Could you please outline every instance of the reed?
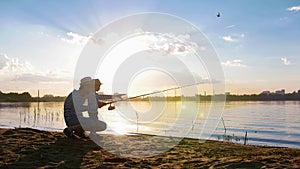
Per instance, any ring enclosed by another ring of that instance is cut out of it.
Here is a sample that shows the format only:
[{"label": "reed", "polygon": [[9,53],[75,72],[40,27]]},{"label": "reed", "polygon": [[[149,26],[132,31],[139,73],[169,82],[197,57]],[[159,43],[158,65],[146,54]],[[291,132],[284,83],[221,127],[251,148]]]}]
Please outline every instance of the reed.
[{"label": "reed", "polygon": [[[227,134],[227,129],[225,125],[225,122],[222,116],[221,118],[224,130],[223,139],[223,141],[232,142],[235,140],[237,142],[239,142],[241,139],[239,137],[235,136],[234,132],[232,135]],[[220,140],[220,139],[218,135],[218,140]]]},{"label": "reed", "polygon": [[244,139],[244,144],[245,146],[248,139],[247,138],[247,131],[246,131]]},{"label": "reed", "polygon": [[227,131],[223,117],[221,117],[222,122],[224,129],[224,135],[226,135],[226,131]]},{"label": "reed", "polygon": [[136,119],[136,122],[137,126],[136,133],[138,133],[139,127],[139,116],[137,111],[135,111],[137,121]]},{"label": "reed", "polygon": [[21,112],[19,110],[19,128],[21,128],[21,122],[22,124],[21,116]]}]

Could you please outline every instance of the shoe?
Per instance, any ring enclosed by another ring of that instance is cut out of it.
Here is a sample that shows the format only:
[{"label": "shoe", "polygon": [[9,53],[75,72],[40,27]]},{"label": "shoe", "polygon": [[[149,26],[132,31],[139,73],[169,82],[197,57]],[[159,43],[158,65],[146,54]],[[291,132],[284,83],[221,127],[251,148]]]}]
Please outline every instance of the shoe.
[{"label": "shoe", "polygon": [[63,131],[63,132],[68,138],[72,138],[73,136],[73,132],[67,128],[66,127]]},{"label": "shoe", "polygon": [[74,134],[79,137],[81,138],[85,138],[84,139],[88,138],[88,137],[82,127],[77,127],[79,128],[74,129]]},{"label": "shoe", "polygon": [[81,138],[85,138],[84,139],[88,138],[88,137],[84,131],[75,131],[74,134]]},{"label": "shoe", "polygon": [[94,132],[91,132],[89,135],[90,139],[94,140],[95,141],[100,141],[104,138],[103,137],[99,135]]}]

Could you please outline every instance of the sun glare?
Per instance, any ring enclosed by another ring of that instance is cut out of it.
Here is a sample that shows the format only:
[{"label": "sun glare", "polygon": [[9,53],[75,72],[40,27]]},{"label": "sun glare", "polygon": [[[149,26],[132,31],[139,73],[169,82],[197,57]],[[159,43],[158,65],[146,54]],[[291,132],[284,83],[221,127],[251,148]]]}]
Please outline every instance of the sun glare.
[{"label": "sun glare", "polygon": [[115,133],[116,132],[117,135],[124,135],[128,133],[127,129],[126,131],[124,127],[126,124],[118,122],[113,124],[112,125],[112,129]]}]

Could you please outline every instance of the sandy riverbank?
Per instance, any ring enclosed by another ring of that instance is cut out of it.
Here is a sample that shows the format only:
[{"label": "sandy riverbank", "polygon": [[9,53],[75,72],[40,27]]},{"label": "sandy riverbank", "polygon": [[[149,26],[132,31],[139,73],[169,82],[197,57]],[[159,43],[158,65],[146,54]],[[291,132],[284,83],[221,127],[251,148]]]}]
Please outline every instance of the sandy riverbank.
[{"label": "sandy riverbank", "polygon": [[[69,139],[65,137],[63,133],[57,132],[51,132],[25,128],[19,129],[0,129],[0,143],[1,147],[0,156],[0,168],[300,168],[300,149],[279,148],[243,145],[214,141],[208,141],[201,143],[195,139],[183,139],[178,145],[163,153],[152,157],[142,158],[132,158],[119,156],[106,151],[89,139]],[[121,144],[124,144],[124,139],[132,139],[140,136],[111,136],[109,137],[116,142],[121,139],[123,140]]]}]

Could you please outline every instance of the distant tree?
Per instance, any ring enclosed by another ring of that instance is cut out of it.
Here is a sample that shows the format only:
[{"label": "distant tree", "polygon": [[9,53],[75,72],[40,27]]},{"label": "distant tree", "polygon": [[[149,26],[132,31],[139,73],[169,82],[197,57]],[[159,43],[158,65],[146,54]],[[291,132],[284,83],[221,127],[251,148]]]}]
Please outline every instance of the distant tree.
[{"label": "distant tree", "polygon": [[51,94],[48,94],[44,95],[41,99],[40,97],[40,101],[45,102],[59,102],[64,101],[65,97],[55,96]]},{"label": "distant tree", "polygon": [[25,92],[23,93],[18,96],[20,100],[25,101],[31,101],[32,99],[31,94],[30,96],[29,92]]},{"label": "distant tree", "polygon": [[1,91],[0,96],[0,101],[17,102],[28,102],[32,101],[32,97],[31,96],[28,92],[25,92],[20,94],[11,92],[12,93],[2,93]]},{"label": "distant tree", "polygon": [[54,98],[54,95],[50,94],[46,94],[48,95],[45,95],[41,98]]}]

